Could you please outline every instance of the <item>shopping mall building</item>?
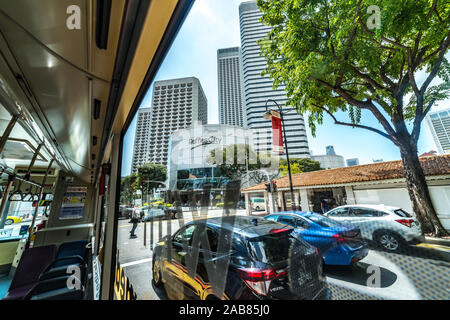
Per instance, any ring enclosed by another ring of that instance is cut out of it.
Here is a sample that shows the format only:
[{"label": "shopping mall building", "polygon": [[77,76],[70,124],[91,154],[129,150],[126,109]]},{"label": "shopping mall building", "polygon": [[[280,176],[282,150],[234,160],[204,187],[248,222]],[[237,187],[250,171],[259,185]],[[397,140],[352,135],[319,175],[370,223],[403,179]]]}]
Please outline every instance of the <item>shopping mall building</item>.
[{"label": "shopping mall building", "polygon": [[[226,186],[230,179],[223,174],[214,162],[209,159],[212,150],[217,149],[221,149],[234,144],[239,146],[242,150],[238,150],[238,154],[245,156],[245,150],[244,145],[248,144],[252,147],[254,138],[251,130],[242,127],[219,124],[209,124],[205,125],[196,125],[188,128],[175,131],[170,137],[169,144],[168,182],[169,190],[178,192],[181,196],[181,202],[187,202],[189,193],[197,193],[210,189],[210,197],[212,205],[221,201]],[[223,156],[221,151],[216,159],[217,163],[227,163],[234,160],[234,157]]]}]

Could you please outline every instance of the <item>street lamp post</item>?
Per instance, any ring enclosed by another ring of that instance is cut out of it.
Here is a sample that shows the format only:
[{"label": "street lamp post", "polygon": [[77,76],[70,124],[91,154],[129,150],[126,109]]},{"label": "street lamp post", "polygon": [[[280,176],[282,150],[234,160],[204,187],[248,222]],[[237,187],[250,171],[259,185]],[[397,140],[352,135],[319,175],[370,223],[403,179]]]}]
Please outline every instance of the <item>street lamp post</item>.
[{"label": "street lamp post", "polygon": [[267,114],[268,115],[272,116],[267,106],[269,101],[274,102],[278,109],[279,110],[282,127],[282,133],[284,137],[284,141],[287,164],[288,170],[289,182],[291,198],[291,204],[292,210],[296,210],[296,206],[294,198],[294,194],[292,180],[291,170],[289,158],[288,148],[285,129],[284,121],[283,116],[282,107],[278,105],[278,104],[275,100],[271,99],[267,99],[265,104],[266,110],[265,119]]}]

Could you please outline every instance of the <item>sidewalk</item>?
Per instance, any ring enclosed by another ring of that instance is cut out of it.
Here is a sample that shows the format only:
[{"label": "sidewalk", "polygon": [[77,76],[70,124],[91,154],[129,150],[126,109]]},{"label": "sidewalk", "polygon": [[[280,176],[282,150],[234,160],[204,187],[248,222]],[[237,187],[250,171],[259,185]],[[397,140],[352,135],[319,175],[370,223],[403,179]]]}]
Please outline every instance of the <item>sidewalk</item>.
[{"label": "sidewalk", "polygon": [[438,238],[433,237],[425,236],[425,243],[436,244],[450,247],[450,239],[446,239]]}]

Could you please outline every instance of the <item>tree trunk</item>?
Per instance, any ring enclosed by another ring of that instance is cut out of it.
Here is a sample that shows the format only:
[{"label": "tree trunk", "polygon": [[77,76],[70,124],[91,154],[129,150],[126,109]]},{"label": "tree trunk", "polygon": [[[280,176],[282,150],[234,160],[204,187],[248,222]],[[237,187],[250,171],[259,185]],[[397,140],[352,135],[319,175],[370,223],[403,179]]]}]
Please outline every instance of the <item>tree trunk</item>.
[{"label": "tree trunk", "polygon": [[407,188],[413,207],[414,212],[421,225],[422,233],[431,233],[435,236],[439,237],[448,235],[437,216],[436,212],[432,203],[428,187],[422,167],[421,167],[417,153],[417,147],[409,141],[400,148],[401,156],[405,171]]}]

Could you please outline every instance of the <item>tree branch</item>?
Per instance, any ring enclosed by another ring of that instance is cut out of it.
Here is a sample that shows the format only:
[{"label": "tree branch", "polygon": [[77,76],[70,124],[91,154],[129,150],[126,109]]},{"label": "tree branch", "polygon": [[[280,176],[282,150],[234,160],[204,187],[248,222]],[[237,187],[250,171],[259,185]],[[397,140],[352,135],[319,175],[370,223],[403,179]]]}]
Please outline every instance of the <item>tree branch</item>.
[{"label": "tree branch", "polygon": [[392,138],[389,135],[382,131],[368,126],[358,124],[342,122],[343,121],[338,121],[336,117],[327,109],[318,105],[314,104],[314,106],[325,111],[335,122],[335,124],[339,125],[348,126],[355,128],[360,128],[364,129],[377,133],[393,142],[394,142]]},{"label": "tree branch", "polygon": [[[381,37],[381,39],[401,49],[405,50],[409,50],[410,48],[399,43],[384,37]],[[359,20],[358,18],[358,21],[360,24],[364,32],[372,36],[372,37],[376,37],[376,34],[368,30],[362,21],[361,16]],[[376,44],[381,44],[374,39],[376,38],[371,38],[373,42],[378,43]]]},{"label": "tree branch", "polygon": [[429,85],[436,75],[438,71],[443,59],[446,52],[450,44],[450,31],[442,42],[439,48],[440,51],[437,59],[430,73],[420,89],[420,94],[424,94]]}]

